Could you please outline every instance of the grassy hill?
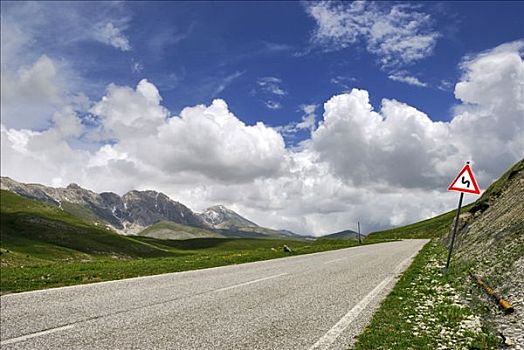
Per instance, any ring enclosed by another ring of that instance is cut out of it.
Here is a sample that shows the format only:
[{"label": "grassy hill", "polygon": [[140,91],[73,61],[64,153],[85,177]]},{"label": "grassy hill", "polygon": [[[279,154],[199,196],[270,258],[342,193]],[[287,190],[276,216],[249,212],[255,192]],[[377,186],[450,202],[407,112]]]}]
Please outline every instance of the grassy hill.
[{"label": "grassy hill", "polygon": [[162,221],[148,227],[139,233],[140,236],[153,237],[153,238],[164,239],[181,240],[197,238],[214,238],[223,237],[222,235],[216,232],[211,231],[200,228],[188,226],[180,224],[170,221]]},{"label": "grassy hill", "polygon": [[[350,230],[346,230],[342,231],[327,235],[321,237],[324,239],[357,239],[358,241],[358,232],[357,232]],[[362,235],[361,235],[362,240],[366,236]]]},{"label": "grassy hill", "polygon": [[0,209],[1,220],[0,224],[1,236],[2,258],[1,262],[2,266],[18,266],[22,260],[25,265],[32,264],[38,264],[49,261],[87,260],[102,257],[122,258],[155,257],[165,256],[170,254],[156,247],[141,242],[130,237],[122,236],[104,228],[98,227],[66,212],[56,207],[22,197],[7,191],[2,190],[0,194]]}]

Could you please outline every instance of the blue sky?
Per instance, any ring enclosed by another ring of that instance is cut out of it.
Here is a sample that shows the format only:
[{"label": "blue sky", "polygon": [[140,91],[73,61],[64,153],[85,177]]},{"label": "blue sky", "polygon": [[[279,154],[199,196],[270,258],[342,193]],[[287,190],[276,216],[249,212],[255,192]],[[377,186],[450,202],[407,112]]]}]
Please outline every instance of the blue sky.
[{"label": "blue sky", "polygon": [[[20,180],[62,185],[73,181],[95,190],[109,190],[121,193],[136,187],[161,190],[198,210],[221,202],[268,226],[288,228],[307,233],[327,232],[347,228],[346,219],[371,214],[370,227],[381,228],[434,215],[451,207],[452,200],[442,190],[465,160],[471,160],[484,187],[523,154],[524,113],[522,109],[522,54],[524,45],[523,2],[24,2],[2,2],[2,173]],[[409,204],[400,204],[412,195],[412,188],[420,195],[437,191],[440,200],[423,211],[408,211],[423,200],[409,199]],[[388,217],[369,213],[378,203],[383,203],[384,213],[396,212]],[[355,197],[368,197],[369,203],[359,204]]]},{"label": "blue sky", "polygon": [[[176,113],[186,106],[210,102],[215,96],[227,100],[233,112],[246,122],[251,123],[261,120],[273,126],[299,120],[302,114],[299,107],[303,104],[321,104],[334,94],[356,87],[373,90],[372,103],[377,108],[382,98],[394,98],[416,107],[437,120],[450,120],[449,110],[456,102],[453,93],[453,84],[461,77],[458,65],[465,55],[486,50],[501,43],[520,39],[524,33],[521,16],[524,10],[524,3],[518,2],[501,4],[494,2],[458,3],[419,3],[416,10],[431,15],[430,30],[440,33],[432,53],[422,59],[400,67],[427,84],[425,88],[387,79],[390,71],[380,69],[376,55],[370,54],[357,43],[341,50],[327,52],[311,44],[311,35],[315,28],[315,20],[307,14],[301,2],[170,2],[148,3],[132,2],[124,4],[122,14],[127,17],[125,34],[131,47],[129,51],[117,51],[101,43],[87,45],[83,42],[57,49],[53,55],[75,61],[85,71],[83,75],[87,80],[97,82],[103,89],[110,82],[121,85],[134,85],[145,76],[160,89],[166,107]],[[278,85],[287,93],[281,97],[257,89],[257,78],[275,77],[283,81]],[[270,110],[264,103],[272,99],[282,107]],[[92,96],[101,95],[104,90],[94,89]],[[443,81],[449,82],[449,87],[442,86]],[[57,11],[64,4],[56,3]],[[337,77],[341,84],[333,82]],[[388,2],[380,7],[389,7]],[[95,3],[85,7],[96,7]],[[221,83],[225,87],[219,92]],[[132,70],[135,63],[138,69]]]}]

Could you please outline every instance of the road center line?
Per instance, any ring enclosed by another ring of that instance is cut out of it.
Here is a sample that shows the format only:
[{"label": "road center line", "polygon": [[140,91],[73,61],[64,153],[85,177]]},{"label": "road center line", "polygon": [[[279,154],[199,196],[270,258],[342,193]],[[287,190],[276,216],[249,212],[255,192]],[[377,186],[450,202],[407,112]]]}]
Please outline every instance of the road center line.
[{"label": "road center line", "polygon": [[272,279],[275,278],[286,275],[290,274],[288,273],[280,273],[282,274],[274,275],[270,276],[254,280],[242,283],[235,285],[222,288],[214,290],[214,292],[219,292],[224,291],[235,288],[243,286],[248,285],[266,280]]},{"label": "road center line", "polygon": [[5,345],[19,342],[27,340],[32,338],[41,336],[61,331],[69,329],[74,328],[74,327],[73,323],[69,325],[63,326],[49,329],[42,331],[26,335],[18,337],[5,340],[0,342],[0,345]]},{"label": "road center line", "polygon": [[394,269],[394,273],[386,278],[381,282],[358,303],[345,315],[323,336],[308,350],[321,350],[328,349],[331,345],[342,333],[359,315],[376,296],[395,278],[398,273],[402,272],[403,268],[407,266],[414,255],[412,255],[404,260]]},{"label": "road center line", "polygon": [[336,259],[324,262],[324,264],[328,264],[336,262],[347,259],[345,258],[339,258],[337,259]]},{"label": "road center line", "polygon": [[324,262],[324,264],[328,264],[336,262],[353,258],[363,255],[367,255],[364,253],[359,253],[357,254],[353,254],[349,255],[339,258],[338,258]]}]

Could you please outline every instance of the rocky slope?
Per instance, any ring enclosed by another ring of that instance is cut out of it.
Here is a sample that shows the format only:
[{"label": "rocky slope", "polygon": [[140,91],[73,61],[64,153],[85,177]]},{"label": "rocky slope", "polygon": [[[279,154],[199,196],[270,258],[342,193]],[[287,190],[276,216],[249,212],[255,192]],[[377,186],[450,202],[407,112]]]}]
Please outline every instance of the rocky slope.
[{"label": "rocky slope", "polygon": [[[491,318],[506,340],[509,349],[523,349],[524,345],[518,347],[517,344],[524,344],[524,160],[520,160],[496,182],[486,190],[480,199],[476,201],[469,211],[461,215],[459,223],[461,229],[457,236],[455,257],[470,265],[473,272],[487,280],[489,284],[512,303],[516,311],[511,315],[504,315],[492,302],[486,302],[487,306],[491,308]],[[443,240],[449,243],[449,235]]]},{"label": "rocky slope", "polygon": [[164,194],[153,191],[131,191],[121,196],[111,192],[97,193],[82,188],[75,184],[71,184],[65,188],[57,188],[49,187],[38,184],[23,184],[6,177],[1,177],[0,188],[13,192],[27,198],[33,199],[55,205],[70,213],[101,225],[108,225],[119,232],[127,234],[136,234],[151,225],[161,221],[171,221],[184,225],[205,228],[210,228],[199,216],[184,205],[171,199]]},{"label": "rocky slope", "polygon": [[249,227],[259,227],[256,224],[244,218],[233,211],[221,205],[217,205],[207,209],[200,215],[203,220],[211,227],[218,229],[238,228]]}]

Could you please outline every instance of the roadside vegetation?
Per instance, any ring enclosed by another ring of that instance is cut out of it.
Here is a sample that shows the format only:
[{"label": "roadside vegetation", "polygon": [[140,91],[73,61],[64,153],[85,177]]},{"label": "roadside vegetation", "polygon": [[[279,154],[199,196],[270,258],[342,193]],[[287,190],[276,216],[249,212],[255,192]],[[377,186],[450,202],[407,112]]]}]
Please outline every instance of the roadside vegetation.
[{"label": "roadside vegetation", "polygon": [[[117,279],[243,263],[350,247],[358,245],[357,240],[334,240],[330,239],[308,240],[257,239],[241,238],[204,238],[184,240],[163,240],[149,237],[123,236],[101,227],[91,224],[56,207],[21,197],[10,192],[1,191],[1,214],[0,227],[1,231],[0,260],[1,267],[0,290],[2,294],[8,293]],[[384,240],[366,239],[363,244],[382,242]],[[285,244],[292,249],[291,253],[282,251]]]},{"label": "roadside vegetation", "polygon": [[524,159],[511,167],[485,191],[477,201],[463,208],[451,266],[447,275],[442,272],[447,256],[447,246],[450,240],[449,236],[455,215],[454,211],[417,223],[385,231],[369,234],[373,238],[428,238],[432,239],[422,250],[384,301],[363,333],[359,336],[354,350],[374,349],[521,349],[518,344],[522,344],[522,313],[504,314],[501,310],[474,281],[469,272],[482,277],[491,287],[514,303],[515,309],[522,305],[522,288],[524,241],[522,237],[524,221],[524,204],[522,200],[524,191]]},{"label": "roadside vegetation", "polygon": [[492,329],[484,325],[482,303],[470,289],[465,290],[462,281],[468,279],[467,270],[464,265],[458,265],[447,274],[441,272],[445,264],[447,250],[436,240],[431,240],[419,253],[412,264],[404,273],[392,291],[383,302],[370,323],[358,338],[353,350],[387,349],[392,350],[418,349],[422,350],[465,349],[498,349],[499,341]]}]

